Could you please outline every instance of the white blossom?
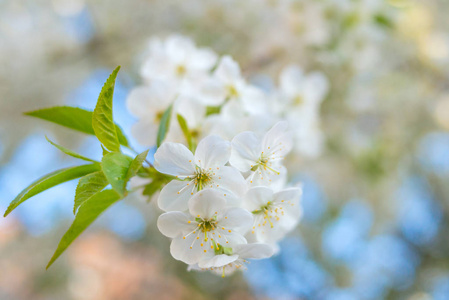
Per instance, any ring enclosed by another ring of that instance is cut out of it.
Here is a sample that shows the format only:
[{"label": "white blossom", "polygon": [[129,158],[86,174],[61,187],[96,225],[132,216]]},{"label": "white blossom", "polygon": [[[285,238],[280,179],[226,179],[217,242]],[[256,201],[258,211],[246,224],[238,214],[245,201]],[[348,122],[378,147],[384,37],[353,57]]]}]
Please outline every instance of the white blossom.
[{"label": "white blossom", "polygon": [[137,123],[132,128],[133,136],[137,139],[140,144],[147,146],[153,146],[156,142],[157,133],[160,121],[164,112],[173,102],[176,96],[175,92],[171,86],[161,81],[153,81],[151,85],[141,86],[132,90],[127,99],[127,108],[133,115],[139,118]]},{"label": "white blossom", "polygon": [[206,189],[199,192],[189,200],[188,205],[189,209],[188,213],[174,211],[165,213],[160,216],[157,223],[158,227],[162,234],[173,239],[170,248],[171,253],[174,258],[182,261],[188,264],[194,264],[199,262],[203,256],[214,255],[215,251],[214,247],[222,245],[228,247],[233,247],[247,242],[244,236],[251,226],[253,219],[252,215],[246,210],[239,208],[227,208],[227,202],[225,197],[220,191],[212,189]]},{"label": "white blossom", "polygon": [[231,165],[235,167],[242,172],[251,172],[247,179],[251,185],[271,185],[273,181],[282,179],[281,175],[285,175],[286,169],[281,163],[287,153],[291,150],[292,142],[290,134],[286,131],[288,126],[286,121],[281,121],[276,124],[261,138],[252,132],[243,132],[237,135],[232,141],[232,152],[230,160]]},{"label": "white blossom", "polygon": [[173,180],[164,187],[161,192],[158,201],[159,207],[165,211],[185,211],[187,208],[187,202],[194,194],[206,188],[211,188],[219,190],[228,200],[229,205],[239,203],[239,196],[245,192],[246,186],[244,179],[240,172],[236,169],[229,166],[225,166],[229,159],[231,154],[231,146],[229,142],[222,139],[220,137],[211,135],[201,140],[196,150],[195,155],[182,144],[167,142],[162,144],[155,154],[155,159],[154,166],[159,172],[170,175],[175,176],[177,180]]},{"label": "white blossom", "polygon": [[179,90],[189,94],[194,93],[198,87],[199,81],[204,80],[208,73],[216,63],[217,57],[215,53],[209,49],[201,48],[197,48],[191,39],[178,35],[171,35],[164,41],[157,39],[150,40],[150,49],[148,57],[144,63],[141,72],[142,76],[149,82],[153,80],[162,80],[176,84]]},{"label": "white blossom", "polygon": [[300,200],[302,192],[301,188],[288,188],[275,193],[270,188],[260,186],[249,189],[245,197],[243,206],[250,211],[251,211],[254,217],[254,223],[248,238],[252,241],[262,242],[263,243],[274,244],[280,240],[296,226],[302,214],[300,205]]}]

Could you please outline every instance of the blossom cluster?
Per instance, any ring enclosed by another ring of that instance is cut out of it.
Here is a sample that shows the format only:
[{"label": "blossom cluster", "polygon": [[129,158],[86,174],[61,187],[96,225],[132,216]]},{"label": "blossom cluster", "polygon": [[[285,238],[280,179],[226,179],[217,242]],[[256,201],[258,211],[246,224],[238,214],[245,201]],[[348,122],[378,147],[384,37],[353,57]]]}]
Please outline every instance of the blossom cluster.
[{"label": "blossom cluster", "polygon": [[[135,137],[142,145],[152,146],[156,143],[158,125],[165,110],[173,104],[173,116],[179,114],[183,116],[193,137],[199,140],[213,134],[229,140],[239,133],[245,131],[253,131],[258,134],[262,134],[280,120],[286,120],[293,129],[293,151],[297,154],[315,158],[322,152],[324,138],[320,128],[319,109],[328,89],[327,78],[320,72],[305,73],[298,65],[287,66],[281,71],[277,88],[263,88],[249,82],[243,77],[239,64],[229,56],[220,57],[210,49],[198,48],[188,37],[173,35],[163,40],[156,38],[150,40],[148,53],[141,70],[141,74],[144,84],[131,91],[127,102],[129,111],[139,119],[132,129]],[[186,143],[183,133],[177,122],[171,122],[166,141]]]},{"label": "blossom cluster", "polygon": [[[171,176],[172,180],[161,190],[157,200],[159,208],[165,212],[159,217],[157,225],[162,234],[172,239],[170,250],[173,257],[188,264],[190,270],[210,270],[223,276],[245,267],[247,259],[257,259],[268,258],[278,251],[277,243],[296,226],[301,216],[300,200],[302,192],[301,188],[288,186],[287,170],[282,161],[293,148],[296,153],[312,156],[319,155],[323,138],[319,129],[319,107],[327,89],[326,77],[316,72],[305,75],[298,66],[289,66],[281,72],[279,89],[267,91],[250,83],[242,76],[239,65],[229,56],[219,57],[209,49],[197,48],[190,39],[180,36],[170,36],[165,40],[151,39],[149,53],[142,67],[143,85],[134,89],[130,94],[127,103],[130,110],[139,120],[133,128],[133,135],[144,145],[155,145],[160,124],[167,112],[172,116],[165,139],[154,155],[154,167],[158,172]],[[179,119],[180,115],[185,122],[184,129]]]}]

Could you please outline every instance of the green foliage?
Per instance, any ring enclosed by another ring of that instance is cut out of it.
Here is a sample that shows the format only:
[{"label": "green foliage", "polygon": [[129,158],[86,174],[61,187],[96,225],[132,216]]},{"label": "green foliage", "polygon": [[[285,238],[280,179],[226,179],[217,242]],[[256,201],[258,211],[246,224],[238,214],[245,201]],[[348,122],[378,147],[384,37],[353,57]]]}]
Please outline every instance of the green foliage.
[{"label": "green foliage", "polygon": [[60,184],[86,175],[101,170],[100,164],[96,163],[94,164],[90,164],[67,168],[53,172],[42,177],[34,182],[20,193],[10,204],[4,215],[5,217],[13,210],[22,203],[32,197],[50,188]]},{"label": "green foliage", "polygon": [[114,190],[122,196],[126,196],[126,188],[128,171],[134,159],[122,153],[116,152],[111,152],[103,157],[101,165],[104,174]]},{"label": "green foliage", "polygon": [[219,114],[221,110],[221,107],[223,106],[207,106],[206,109],[206,116],[212,115],[215,114]]},{"label": "green foliage", "polygon": [[177,119],[183,133],[187,141],[189,149],[190,149],[193,153],[195,149],[195,142],[189,129],[187,123],[185,119],[182,115],[178,114],[177,115]]},{"label": "green foliage", "polygon": [[131,163],[131,165],[130,165],[125,179],[127,183],[132,177],[136,176],[136,175],[141,168],[143,163],[145,160],[148,154],[149,150],[146,150],[135,157]]},{"label": "green foliage", "polygon": [[[95,135],[95,132],[92,126],[93,112],[83,109],[75,107],[63,106],[56,107],[52,107],[29,112],[26,112],[25,115],[26,115],[42,119],[59,125],[91,135]],[[129,144],[125,136],[119,126],[115,125],[115,126],[120,144],[127,147]]]},{"label": "green foliage", "polygon": [[[69,229],[62,238],[53,256],[47,266],[47,269],[83,231],[104,211],[114,203],[127,195],[126,185],[131,178],[137,175],[154,180],[146,187],[145,192],[152,195],[170,180],[166,175],[158,173],[154,168],[147,168],[142,165],[148,154],[148,150],[133,158],[120,152],[120,145],[130,147],[127,140],[122,131],[113,121],[113,95],[116,77],[120,67],[117,67],[112,73],[104,85],[99,95],[95,110],[91,112],[80,108],[64,106],[48,108],[26,113],[28,115],[42,119],[88,134],[95,135],[102,144],[103,156],[101,163],[83,156],[53,142],[47,138],[48,142],[69,156],[94,163],[63,169],[49,174],[39,179],[26,188],[13,200],[5,213],[5,217],[19,205],[31,197],[57,185],[73,179],[80,178],[76,189],[74,207],[75,220]],[[169,128],[172,105],[163,114],[158,136],[158,144],[163,141]],[[112,189],[104,189],[110,184]]]},{"label": "green foliage", "polygon": [[115,125],[113,119],[113,95],[117,74],[120,68],[119,65],[112,73],[104,85],[100,93],[94,112],[93,111],[92,126],[95,134],[101,143],[109,150],[114,152],[115,151],[120,152],[120,145]]},{"label": "green foliage", "polygon": [[167,109],[163,114],[161,118],[157,136],[157,147],[161,147],[160,146],[165,138],[169,129],[171,117],[172,109],[173,105],[170,105]]},{"label": "green foliage", "polygon": [[77,209],[88,199],[105,188],[109,183],[102,171],[98,171],[85,176],[80,179],[76,189],[73,213],[75,214]]},{"label": "green foliage", "polygon": [[172,180],[175,180],[176,178],[172,176],[160,173],[153,168],[149,169],[145,177],[151,178],[153,180],[147,185],[146,185],[144,189],[142,194],[146,196],[148,196],[148,202],[150,201],[152,196],[158,191],[159,191],[168,183]]},{"label": "green foliage", "polygon": [[74,221],[68,231],[64,235],[61,240],[54,254],[48,264],[46,268],[48,269],[53,263],[67,248],[87,227],[97,219],[99,215],[105,211],[110,206],[120,199],[120,197],[115,191],[111,190],[105,190],[95,194],[84,202],[82,206],[79,209]]},{"label": "green foliage", "polygon": [[381,26],[382,26],[386,28],[390,29],[394,27],[394,25],[391,19],[386,16],[381,14],[378,14],[374,16],[374,21]]},{"label": "green foliage", "polygon": [[53,142],[46,136],[47,141],[54,146],[64,153],[70,156],[83,160],[93,162],[98,162],[96,161],[91,159],[83,156],[68,149],[62,146],[58,145]]}]

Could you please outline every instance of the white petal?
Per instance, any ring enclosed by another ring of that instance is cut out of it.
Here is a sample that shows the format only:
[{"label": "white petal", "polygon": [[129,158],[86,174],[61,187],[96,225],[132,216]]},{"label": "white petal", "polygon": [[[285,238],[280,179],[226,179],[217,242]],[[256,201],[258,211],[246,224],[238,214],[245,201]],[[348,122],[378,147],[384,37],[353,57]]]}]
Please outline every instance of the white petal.
[{"label": "white petal", "polygon": [[214,74],[217,78],[218,78],[223,82],[227,84],[231,84],[235,81],[241,80],[240,68],[237,62],[236,62],[229,56],[223,56]]},{"label": "white petal", "polygon": [[270,153],[273,157],[277,157],[284,156],[290,151],[293,145],[291,134],[287,132],[288,126],[288,121],[280,121],[273,126],[265,135],[263,139],[262,146],[265,152]]},{"label": "white petal", "polygon": [[203,84],[200,89],[199,99],[203,104],[211,106],[217,106],[221,105],[224,101],[227,95],[227,91],[225,87],[221,82],[214,78],[208,78]]},{"label": "white petal", "polygon": [[227,243],[226,242],[222,243],[224,242],[219,243],[227,247],[235,247],[236,245],[245,244],[247,243],[247,241],[243,235],[238,232],[234,231],[231,230],[230,234],[228,231],[224,232],[222,230],[222,236],[224,236]]},{"label": "white petal", "polygon": [[[208,251],[214,251],[207,247],[201,247],[201,242],[195,238],[198,236],[196,234],[192,234],[188,236],[187,235],[186,239],[181,238],[177,238],[173,239],[170,247],[170,251],[172,255],[175,259],[180,260],[188,264],[197,264],[205,253],[206,255]],[[206,250],[206,253],[203,251]],[[189,248],[192,247],[192,249]]]},{"label": "white petal", "polygon": [[268,112],[268,105],[267,100],[264,93],[259,89],[251,85],[247,85],[242,90],[240,99],[246,112],[250,114],[262,114]]},{"label": "white petal", "polygon": [[197,265],[201,268],[211,268],[222,267],[237,260],[240,257],[237,255],[231,255],[229,256],[224,254],[222,255],[217,255],[211,258],[212,259],[207,259],[201,260]]},{"label": "white petal", "polygon": [[201,191],[196,194],[189,200],[188,205],[191,215],[195,217],[199,216],[204,219],[209,219],[216,215],[221,214],[224,210],[226,206],[226,200],[224,196],[218,191],[214,189],[206,189]]},{"label": "white petal", "polygon": [[324,97],[328,89],[328,80],[323,74],[318,72],[315,72],[308,75],[304,83],[304,96],[307,101],[318,104]]},{"label": "white petal", "polygon": [[248,132],[243,132],[234,137],[232,141],[232,147],[231,156],[229,161],[231,165],[235,167],[239,170],[243,172],[249,171],[253,165],[255,165],[261,154],[261,143],[259,138],[253,133],[246,131]]},{"label": "white petal", "polygon": [[158,200],[158,204],[159,208],[165,211],[186,211],[188,208],[188,200],[192,197],[192,193],[195,193],[194,184],[187,181],[173,180],[165,186],[161,191]]},{"label": "white petal", "polygon": [[207,71],[211,69],[216,63],[217,59],[217,56],[212,50],[208,49],[199,49],[195,51],[194,51],[189,59],[188,63],[190,67],[194,68],[194,69]]},{"label": "white petal", "polygon": [[252,214],[248,211],[244,209],[240,208],[232,208],[227,210],[219,221],[219,226],[224,227],[229,230],[229,229],[239,232],[237,233],[245,234],[251,227],[253,223],[253,218]]},{"label": "white petal", "polygon": [[175,176],[189,176],[195,173],[194,157],[191,151],[187,149],[184,145],[177,143],[166,142],[161,145],[156,152],[154,156],[154,166],[159,172]]},{"label": "white petal", "polygon": [[180,212],[169,212],[163,214],[159,216],[157,223],[158,228],[162,234],[166,236],[171,238],[175,238],[186,234],[194,230],[197,226],[193,223],[187,223],[192,219],[190,215]]},{"label": "white petal", "polygon": [[176,100],[174,109],[175,111],[175,117],[177,113],[178,114],[182,115],[186,121],[189,129],[191,130],[198,127],[202,124],[205,117],[206,109],[203,105],[192,99],[188,97],[183,97],[181,96]]},{"label": "white petal", "polygon": [[262,259],[270,257],[274,254],[274,248],[271,246],[267,244],[258,243],[255,243],[251,244],[244,244],[234,247],[234,253],[238,254],[239,258],[250,259]]},{"label": "white petal", "polygon": [[141,119],[141,120],[132,126],[131,131],[133,137],[137,140],[139,144],[146,146],[152,146],[156,144],[156,142],[158,127],[155,123],[152,122],[147,120]]},{"label": "white petal", "polygon": [[171,35],[166,41],[166,48],[167,54],[171,61],[176,64],[182,63],[188,59],[190,54],[195,50],[195,46],[192,40],[186,37],[179,35]]},{"label": "white petal", "polygon": [[229,160],[231,153],[231,146],[230,142],[226,141],[219,137],[214,135],[211,135],[201,140],[199,143],[195,153],[195,160],[198,166],[204,169],[214,168],[224,166]]},{"label": "white petal", "polygon": [[280,76],[280,86],[282,90],[287,96],[292,97],[296,96],[301,90],[301,86],[303,79],[303,73],[301,69],[297,66],[296,65],[292,65],[285,68],[282,72]]},{"label": "white petal", "polygon": [[143,87],[138,87],[132,90],[128,96],[126,101],[127,107],[131,114],[137,117],[145,117],[149,114],[151,114],[151,107],[148,100],[151,96],[151,92],[149,88],[142,86]]},{"label": "white petal", "polygon": [[266,205],[269,201],[273,201],[273,192],[270,188],[261,186],[256,187],[250,188],[246,194],[244,204],[246,208],[250,211],[258,210],[262,207]]},{"label": "white petal", "polygon": [[240,172],[235,168],[227,166],[224,166],[219,168],[219,169],[215,171],[215,175],[213,176],[213,180],[215,184],[215,188],[219,188],[225,193],[230,192],[239,197],[243,195],[246,191],[247,186],[244,178]]}]

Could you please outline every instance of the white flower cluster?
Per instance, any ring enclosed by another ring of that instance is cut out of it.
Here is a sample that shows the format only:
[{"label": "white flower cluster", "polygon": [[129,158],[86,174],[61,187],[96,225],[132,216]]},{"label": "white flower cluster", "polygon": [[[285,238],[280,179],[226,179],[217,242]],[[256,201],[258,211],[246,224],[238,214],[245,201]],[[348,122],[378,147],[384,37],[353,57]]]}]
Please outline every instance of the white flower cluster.
[{"label": "white flower cluster", "polygon": [[[165,141],[157,150],[154,157],[154,166],[159,172],[175,178],[160,191],[157,205],[165,212],[158,218],[158,228],[163,234],[172,239],[170,250],[173,257],[190,265],[188,269],[211,270],[224,276],[244,267],[248,259],[258,259],[270,257],[278,250],[277,243],[296,226],[301,216],[300,200],[302,191],[297,187],[287,187],[287,170],[283,164],[283,158],[293,149],[299,153],[312,156],[320,153],[322,138],[319,129],[319,107],[327,89],[327,82],[324,76],[318,73],[306,75],[296,66],[287,67],[281,74],[279,89],[267,92],[247,82],[242,76],[238,64],[228,55],[220,59],[210,50],[197,48],[191,40],[180,36],[172,36],[163,41],[156,39],[151,41],[149,55],[142,69],[145,84],[133,90],[128,99],[128,107],[139,119],[133,130],[134,135],[141,143],[149,146],[155,144],[160,121],[167,109],[173,104],[171,123]],[[179,114],[185,119],[189,133],[198,143],[197,148],[187,141],[185,131],[176,120]]]},{"label": "white flower cluster", "polygon": [[[213,133],[229,141],[241,131],[253,131],[258,134],[262,134],[280,120],[287,120],[290,128],[294,128],[293,133],[294,144],[293,151],[298,154],[314,158],[321,153],[323,142],[319,116],[320,105],[328,90],[327,78],[318,72],[306,74],[296,65],[286,67],[280,74],[279,87],[266,91],[248,82],[242,75],[239,65],[229,56],[219,57],[209,49],[197,48],[191,40],[183,36],[173,35],[164,40],[152,39],[149,44],[149,51],[141,71],[145,84],[134,89],[130,94],[127,102],[129,111],[139,119],[133,128],[133,134],[142,145],[151,146],[155,145],[159,122],[165,110],[173,103],[173,116],[179,114],[184,117],[192,135],[199,140]],[[183,133],[176,121],[171,123],[166,141],[186,143]]]}]

